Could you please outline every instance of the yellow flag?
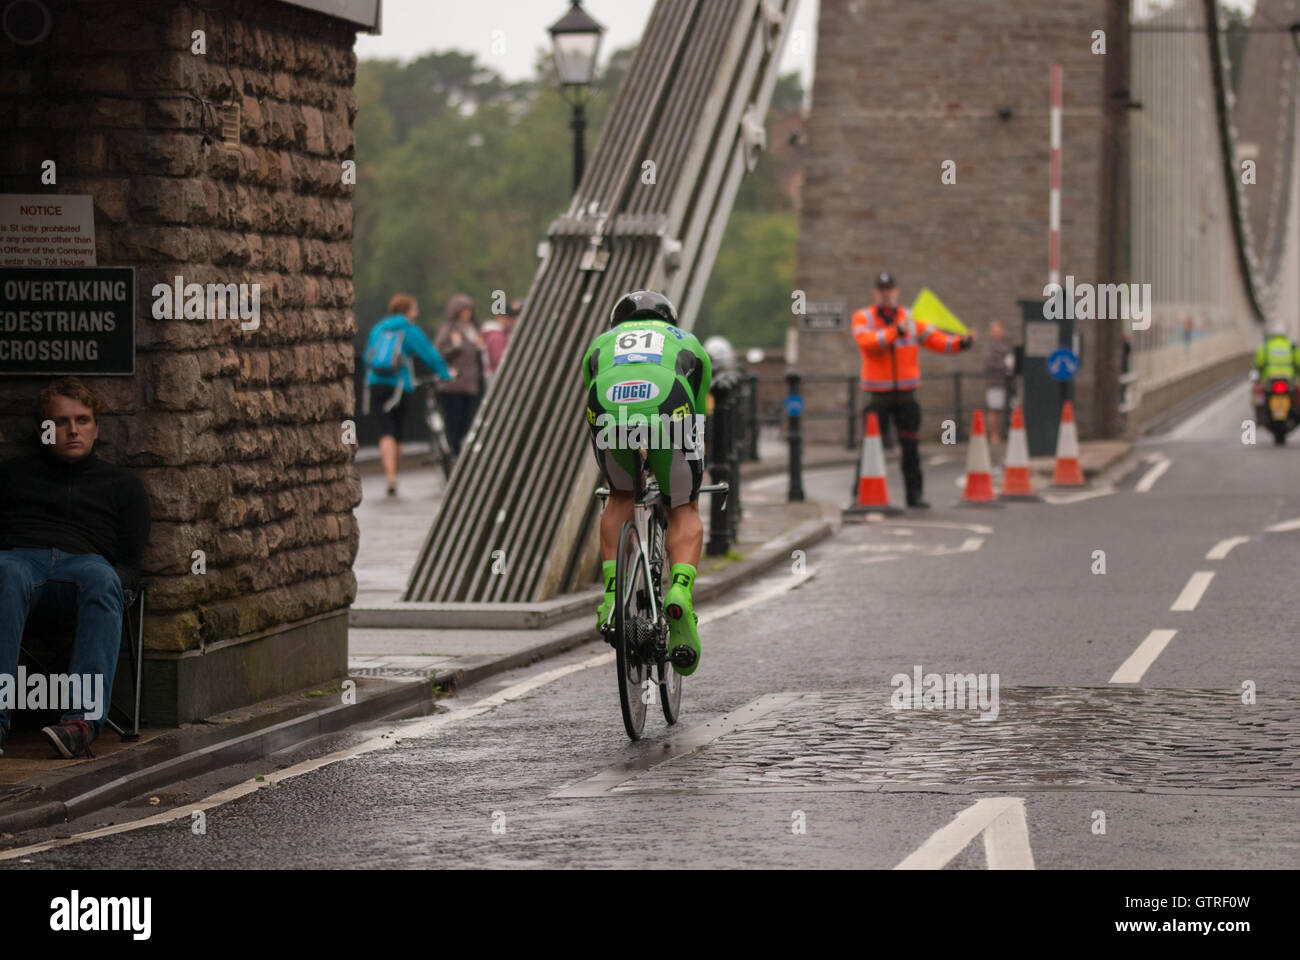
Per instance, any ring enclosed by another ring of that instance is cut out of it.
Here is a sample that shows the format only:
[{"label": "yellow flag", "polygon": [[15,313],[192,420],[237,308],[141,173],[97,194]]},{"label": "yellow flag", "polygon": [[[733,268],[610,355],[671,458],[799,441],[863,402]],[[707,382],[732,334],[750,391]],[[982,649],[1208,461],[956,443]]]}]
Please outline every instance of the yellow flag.
[{"label": "yellow flag", "polygon": [[951,334],[964,337],[969,331],[961,322],[943,303],[940,299],[927,288],[923,288],[919,293],[911,309],[912,316]]}]

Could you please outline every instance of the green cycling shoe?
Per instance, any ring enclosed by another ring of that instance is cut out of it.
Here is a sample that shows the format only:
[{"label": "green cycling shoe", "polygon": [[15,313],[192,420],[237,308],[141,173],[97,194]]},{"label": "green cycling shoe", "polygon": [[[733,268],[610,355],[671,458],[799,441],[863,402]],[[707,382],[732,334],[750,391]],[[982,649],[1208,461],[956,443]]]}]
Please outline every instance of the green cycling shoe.
[{"label": "green cycling shoe", "polygon": [[664,600],[664,610],[669,626],[669,656],[678,674],[684,677],[689,676],[698,668],[701,650],[697,624],[698,616],[693,610],[691,590],[696,574],[696,568],[690,564],[681,563],[671,566],[671,586]]}]

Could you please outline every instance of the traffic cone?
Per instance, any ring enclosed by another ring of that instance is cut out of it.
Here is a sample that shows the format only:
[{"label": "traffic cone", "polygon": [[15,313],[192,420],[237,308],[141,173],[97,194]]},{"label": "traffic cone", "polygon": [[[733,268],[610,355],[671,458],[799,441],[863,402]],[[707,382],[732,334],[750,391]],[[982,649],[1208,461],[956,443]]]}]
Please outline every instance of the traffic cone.
[{"label": "traffic cone", "polygon": [[1086,485],[1080,466],[1077,432],[1072,402],[1066,399],[1063,404],[1059,431],[1055,467],[1052,485],[1058,487],[1074,487]]},{"label": "traffic cone", "polygon": [[892,516],[902,514],[901,510],[889,504],[884,455],[877,415],[870,411],[867,416],[859,467],[859,474],[856,503],[842,512],[846,516],[858,516],[868,513],[880,513]]},{"label": "traffic cone", "polygon": [[992,480],[990,455],[982,410],[976,410],[973,417],[964,490],[961,503],[965,505],[998,506],[994,492]]},{"label": "traffic cone", "polygon": [[1033,489],[1030,473],[1030,467],[1027,440],[1022,408],[1018,406],[1014,408],[1007,448],[1000,499],[1011,501],[1036,501],[1041,500]]}]

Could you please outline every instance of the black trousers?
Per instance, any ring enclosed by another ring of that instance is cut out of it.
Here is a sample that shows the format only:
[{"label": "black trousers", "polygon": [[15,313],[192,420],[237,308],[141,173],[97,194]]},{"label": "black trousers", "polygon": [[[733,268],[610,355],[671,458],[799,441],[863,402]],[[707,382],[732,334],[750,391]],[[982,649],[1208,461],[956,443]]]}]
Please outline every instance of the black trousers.
[{"label": "black trousers", "polygon": [[454,455],[459,455],[463,441],[469,430],[480,401],[480,394],[447,393],[440,394],[444,419],[445,431],[449,447]]},{"label": "black trousers", "polygon": [[911,506],[922,499],[923,479],[919,454],[919,429],[921,421],[921,408],[915,397],[915,389],[884,392],[873,392],[864,416],[864,434],[866,414],[876,412],[882,434],[888,429],[888,425],[892,422],[901,450],[901,462],[907,503]]}]

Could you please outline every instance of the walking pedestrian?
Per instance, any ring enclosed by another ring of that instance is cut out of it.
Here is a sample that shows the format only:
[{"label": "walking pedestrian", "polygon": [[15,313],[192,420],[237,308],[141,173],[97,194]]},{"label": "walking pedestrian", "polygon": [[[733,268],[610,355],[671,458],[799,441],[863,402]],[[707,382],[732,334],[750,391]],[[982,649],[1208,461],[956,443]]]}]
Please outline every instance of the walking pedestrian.
[{"label": "walking pedestrian", "polygon": [[458,456],[479,404],[484,387],[485,347],[480,329],[474,318],[474,300],[466,294],[455,294],[448,302],[446,308],[447,321],[437,333],[434,344],[457,373],[449,380],[438,384],[444,415],[447,441],[454,456]]},{"label": "walking pedestrian", "polygon": [[412,373],[412,357],[417,356],[445,381],[455,375],[454,369],[449,370],[442,356],[430,343],[426,335],[414,322],[419,313],[417,301],[410,294],[398,293],[390,299],[387,315],[371,328],[365,353],[366,377],[363,413],[370,414],[373,402],[382,414],[381,421],[380,454],[387,481],[387,497],[394,498],[397,491],[397,475],[402,454],[401,447],[408,408],[408,398],[413,388]]}]

